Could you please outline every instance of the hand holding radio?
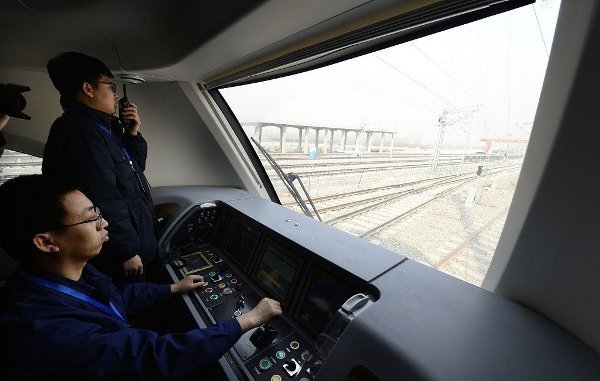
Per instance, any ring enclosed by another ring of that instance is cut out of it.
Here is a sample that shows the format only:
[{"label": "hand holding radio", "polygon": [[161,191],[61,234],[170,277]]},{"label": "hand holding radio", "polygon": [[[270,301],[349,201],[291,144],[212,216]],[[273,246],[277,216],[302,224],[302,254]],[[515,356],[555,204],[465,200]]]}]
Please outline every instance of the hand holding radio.
[{"label": "hand holding radio", "polygon": [[139,129],[141,125],[141,121],[138,114],[136,105],[128,100],[127,95],[126,89],[126,85],[123,83],[123,90],[124,96],[119,101],[119,117],[120,121],[126,132],[133,136],[137,135]]}]

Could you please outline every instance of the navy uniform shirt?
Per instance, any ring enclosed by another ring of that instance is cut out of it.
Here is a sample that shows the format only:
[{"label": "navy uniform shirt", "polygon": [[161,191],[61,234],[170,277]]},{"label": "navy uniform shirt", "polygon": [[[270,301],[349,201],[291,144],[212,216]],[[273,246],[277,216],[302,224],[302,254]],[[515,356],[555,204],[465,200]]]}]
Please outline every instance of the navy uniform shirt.
[{"label": "navy uniform shirt", "polygon": [[127,134],[120,138],[108,131],[112,122],[111,115],[99,111],[77,102],[62,102],[65,113],[53,123],[44,149],[42,173],[70,179],[82,187],[87,197],[100,208],[103,216],[109,223],[110,240],[104,245],[101,253],[91,262],[100,270],[116,278],[122,272],[121,264],[138,254],[145,265],[154,258],[157,248],[152,200],[149,185],[144,173],[147,155],[147,144],[140,132],[135,137]]},{"label": "navy uniform shirt", "polygon": [[126,285],[118,291],[110,279],[88,264],[83,270],[82,279],[77,282],[48,273],[31,269],[22,270],[13,276],[1,291],[0,300],[0,379],[165,379],[179,377],[198,372],[210,362],[219,358],[241,337],[241,328],[234,318],[205,329],[195,329],[187,332],[161,335],[149,330],[132,328],[127,322],[84,301],[58,291],[34,284],[25,278],[29,274],[63,285],[93,298],[107,306],[110,300],[125,319],[130,315],[171,298],[170,286],[141,283]]}]

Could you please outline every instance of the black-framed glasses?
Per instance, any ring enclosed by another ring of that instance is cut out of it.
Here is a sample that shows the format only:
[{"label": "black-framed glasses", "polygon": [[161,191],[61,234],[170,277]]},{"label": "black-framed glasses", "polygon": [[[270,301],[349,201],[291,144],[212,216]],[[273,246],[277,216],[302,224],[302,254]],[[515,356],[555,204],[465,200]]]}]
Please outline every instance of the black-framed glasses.
[{"label": "black-framed glasses", "polygon": [[79,225],[91,222],[96,222],[96,228],[101,229],[103,224],[102,221],[102,214],[99,208],[95,206],[94,205],[93,210],[96,215],[94,218],[80,222],[72,224],[62,226],[49,229],[46,231],[51,231],[55,230],[64,229],[70,227]]},{"label": "black-framed glasses", "polygon": [[113,82],[107,82],[99,81],[96,83],[105,84],[109,84],[111,87],[112,92],[115,93],[117,92],[117,85]]}]

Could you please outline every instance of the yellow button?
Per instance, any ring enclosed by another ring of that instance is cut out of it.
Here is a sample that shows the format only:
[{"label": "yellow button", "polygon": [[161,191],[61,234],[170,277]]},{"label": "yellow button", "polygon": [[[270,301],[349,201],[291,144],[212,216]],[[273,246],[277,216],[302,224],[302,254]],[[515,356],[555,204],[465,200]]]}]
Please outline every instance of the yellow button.
[{"label": "yellow button", "polygon": [[281,376],[277,375],[273,375],[271,378],[271,381],[282,381],[282,380]]}]

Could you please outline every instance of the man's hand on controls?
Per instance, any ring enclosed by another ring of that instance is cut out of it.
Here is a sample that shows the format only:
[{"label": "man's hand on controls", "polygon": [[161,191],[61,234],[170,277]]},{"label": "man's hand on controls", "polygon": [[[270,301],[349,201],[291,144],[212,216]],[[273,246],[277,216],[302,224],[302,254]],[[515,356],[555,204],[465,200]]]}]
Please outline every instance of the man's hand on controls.
[{"label": "man's hand on controls", "polygon": [[132,125],[127,130],[128,133],[133,136],[136,136],[141,126],[141,120],[138,113],[136,104],[130,102],[125,106],[121,112],[122,118],[132,121]]},{"label": "man's hand on controls", "polygon": [[122,263],[122,267],[124,271],[124,276],[130,278],[143,275],[143,264],[141,258],[137,255]]},{"label": "man's hand on controls", "polygon": [[208,284],[201,275],[189,275],[176,283],[171,285],[171,293],[185,293]]},{"label": "man's hand on controls", "polygon": [[240,325],[242,332],[245,332],[251,329],[259,326],[268,321],[272,318],[281,314],[282,310],[280,303],[278,301],[268,298],[263,298],[252,310],[236,318]]}]

